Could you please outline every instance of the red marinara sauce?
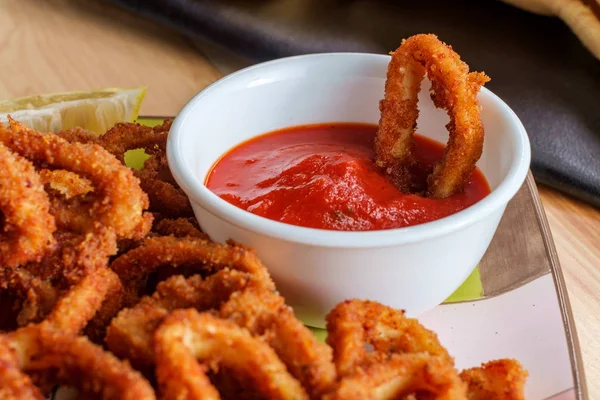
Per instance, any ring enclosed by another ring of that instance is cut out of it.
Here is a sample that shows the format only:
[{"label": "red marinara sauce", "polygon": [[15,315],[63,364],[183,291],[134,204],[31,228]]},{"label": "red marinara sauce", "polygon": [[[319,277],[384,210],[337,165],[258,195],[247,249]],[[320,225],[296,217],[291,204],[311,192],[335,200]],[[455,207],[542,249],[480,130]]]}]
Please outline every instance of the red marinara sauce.
[{"label": "red marinara sauce", "polygon": [[[289,224],[320,229],[350,231],[380,230],[410,226],[439,219],[457,212],[477,202],[490,193],[490,188],[484,176],[478,169],[473,172],[470,182],[463,191],[444,199],[430,199],[402,193],[375,167],[373,146],[377,125],[350,123],[335,123],[291,127],[262,135],[240,144],[226,153],[215,164],[206,179],[206,186],[223,199],[238,207],[260,216]],[[434,162],[443,156],[444,145],[422,136],[415,135],[415,154],[423,165],[423,178]]]}]

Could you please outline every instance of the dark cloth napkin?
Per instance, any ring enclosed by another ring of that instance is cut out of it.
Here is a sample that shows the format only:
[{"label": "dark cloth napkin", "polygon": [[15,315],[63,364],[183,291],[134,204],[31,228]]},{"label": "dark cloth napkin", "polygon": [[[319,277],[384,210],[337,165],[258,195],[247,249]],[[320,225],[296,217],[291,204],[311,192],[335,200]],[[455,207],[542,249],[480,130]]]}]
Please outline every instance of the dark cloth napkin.
[{"label": "dark cloth napkin", "polygon": [[497,1],[439,0],[420,1],[344,0],[109,0],[136,12],[171,26],[193,37],[207,40],[257,62],[279,57],[314,52],[349,51],[387,53],[398,46],[401,39],[417,33],[435,33],[444,41],[452,45],[473,70],[485,71],[493,80],[486,86],[506,101],[524,123],[532,143],[532,169],[536,180],[600,207],[600,63],[560,19],[532,14]]}]

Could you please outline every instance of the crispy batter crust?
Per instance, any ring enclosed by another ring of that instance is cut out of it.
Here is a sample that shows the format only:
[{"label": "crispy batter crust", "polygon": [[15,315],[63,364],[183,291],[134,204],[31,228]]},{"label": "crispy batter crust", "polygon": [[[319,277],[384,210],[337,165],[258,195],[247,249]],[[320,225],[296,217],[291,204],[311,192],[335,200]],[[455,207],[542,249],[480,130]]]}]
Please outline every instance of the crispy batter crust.
[{"label": "crispy batter crust", "polygon": [[518,361],[511,359],[503,359],[488,362],[479,367],[468,369],[461,372],[460,377],[468,386],[468,400],[524,400],[524,389],[527,373]]},{"label": "crispy batter crust", "polygon": [[65,170],[55,170],[43,169],[39,171],[40,178],[43,184],[48,186],[49,189],[56,191],[67,199],[94,191],[93,184],[87,179],[83,178],[72,172]]},{"label": "crispy batter crust", "polygon": [[[0,141],[0,214],[3,218],[0,222],[0,265],[14,267],[33,261],[39,261],[53,243],[53,234],[56,228],[54,219],[50,213],[50,204],[40,179],[31,163],[11,151]],[[6,129],[0,123],[0,138],[4,136]]]}]

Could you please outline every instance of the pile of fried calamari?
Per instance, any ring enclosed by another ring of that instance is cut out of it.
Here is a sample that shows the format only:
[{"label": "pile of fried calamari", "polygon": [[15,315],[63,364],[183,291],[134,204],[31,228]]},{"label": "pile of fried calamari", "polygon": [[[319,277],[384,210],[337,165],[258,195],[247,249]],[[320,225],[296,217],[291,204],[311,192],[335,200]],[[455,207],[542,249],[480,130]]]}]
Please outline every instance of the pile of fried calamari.
[{"label": "pile of fried calamari", "polygon": [[[369,301],[350,300],[337,306],[328,317],[328,343],[320,343],[300,321],[276,290],[268,272],[253,251],[235,243],[219,244],[210,241],[196,224],[188,200],[169,173],[164,150],[171,121],[153,128],[127,123],[117,125],[99,138],[79,128],[55,134],[36,132],[12,120],[0,130],[0,399],[45,399],[57,386],[75,388],[81,398],[122,399],[405,399],[522,399],[526,374],[517,361],[501,360],[458,373],[450,356],[434,334],[403,313]],[[125,152],[141,148],[150,156],[140,171],[124,166]]]}]

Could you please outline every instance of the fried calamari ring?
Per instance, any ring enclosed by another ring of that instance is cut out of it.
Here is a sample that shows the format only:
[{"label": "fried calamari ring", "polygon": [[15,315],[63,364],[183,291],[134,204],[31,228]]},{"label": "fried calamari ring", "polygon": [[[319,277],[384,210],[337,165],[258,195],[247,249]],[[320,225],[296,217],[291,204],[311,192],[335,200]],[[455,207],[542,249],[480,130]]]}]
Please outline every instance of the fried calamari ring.
[{"label": "fried calamari ring", "polygon": [[[439,341],[435,333],[426,329],[415,319],[406,318],[403,311],[393,309],[373,301],[347,300],[336,306],[326,317],[328,334],[327,343],[333,348],[336,367],[339,375],[344,376],[352,373],[359,367],[367,363],[386,358],[391,354],[414,353],[427,353],[433,356],[437,356],[450,366],[454,365],[453,359]],[[371,352],[365,347],[366,343],[374,348]]]},{"label": "fried calamari ring", "polygon": [[[49,187],[60,193],[63,197],[51,196],[52,206],[52,212],[58,220],[60,225],[70,230],[81,231],[89,230],[90,223],[95,221],[89,219],[87,209],[89,209],[92,198],[88,196],[75,199],[70,199],[76,195],[81,195],[91,192],[94,188],[88,180],[76,174],[71,173],[67,176],[68,171],[61,171],[61,175],[56,176],[56,169],[50,178]],[[79,128],[74,128],[69,130],[58,133],[60,137],[72,143],[91,143],[102,144],[99,136],[92,132]],[[143,213],[143,221],[136,229],[132,235],[135,242],[146,236],[152,227],[152,216],[148,213]],[[116,151],[114,155],[123,163],[124,153]],[[48,174],[47,170],[41,170],[42,174]],[[107,143],[111,142],[107,137]],[[130,239],[120,239],[121,241]]]},{"label": "fried calamari ring", "polygon": [[165,120],[162,125],[151,128],[143,125],[131,123],[120,123],[116,125],[98,139],[98,143],[124,163],[125,153],[130,150],[142,149],[151,157],[145,161],[143,168],[135,173],[140,180],[142,189],[149,195],[151,211],[159,212],[167,216],[175,218],[192,216],[193,212],[187,196],[179,187],[175,181],[169,169],[166,157],[166,143],[172,120]]},{"label": "fried calamari ring", "polygon": [[444,358],[432,356],[426,353],[407,353],[405,354],[395,354],[388,360],[367,365],[358,369],[340,381],[335,390],[323,397],[324,400],[387,400],[400,399],[418,392],[417,398],[423,398],[439,400],[467,400],[465,384],[460,380],[455,369],[450,366]]},{"label": "fried calamari ring", "polygon": [[140,188],[138,179],[133,175],[132,171],[125,167],[109,153],[100,146],[92,144],[71,143],[54,134],[37,132],[11,119],[9,119],[10,129],[0,129],[0,141],[11,150],[28,159],[51,166],[55,168],[68,170],[80,175],[94,183],[94,194],[97,198],[88,211],[88,215],[100,224],[114,230],[118,237],[128,238],[133,236],[137,231],[139,225],[144,223],[142,212],[149,206],[147,196]]},{"label": "fried calamari ring", "polygon": [[322,394],[329,390],[335,382],[336,376],[335,366],[332,361],[332,351],[330,347],[319,342],[311,331],[300,321],[296,318],[292,309],[285,302],[284,298],[271,290],[260,287],[250,287],[232,294],[230,299],[221,307],[220,312],[221,317],[228,319],[249,330],[254,336],[261,337],[272,347],[293,376],[297,378],[313,399],[320,399]]},{"label": "fried calamari ring", "polygon": [[[112,228],[108,228],[98,223],[90,212],[95,202],[94,189],[90,181],[70,171],[41,169],[40,173],[51,202],[50,212],[54,217],[59,231],[55,233],[56,245],[53,252],[46,255],[39,263],[28,265],[26,268],[35,270],[36,275],[53,280],[58,276],[63,277],[72,282],[90,270],[106,265],[111,255],[117,254],[117,236]],[[123,239],[119,240],[138,240],[147,235],[152,226],[153,216],[148,213],[144,213],[140,224],[136,226],[130,235],[133,239]]]},{"label": "fried calamari ring", "polygon": [[436,107],[446,109],[450,118],[447,128],[449,132],[449,141],[443,157],[434,167],[427,183],[427,195],[434,198],[445,198],[461,190],[468,181],[475,166],[482,153],[484,133],[477,96],[480,89],[489,79],[484,73],[469,73],[469,66],[461,60],[459,55],[433,35],[419,34],[404,40],[401,45],[392,55],[385,87],[385,97],[380,103],[381,117],[375,142],[376,164],[389,174],[398,188],[404,192],[414,192],[411,169],[416,162],[413,153],[413,136],[416,127],[418,114],[417,102],[421,83],[426,72],[432,84],[431,97]]},{"label": "fried calamari ring", "polygon": [[112,262],[110,266],[120,277],[128,292],[126,305],[130,306],[135,303],[142,287],[144,279],[161,267],[178,268],[187,267],[198,272],[219,270],[227,267],[252,274],[269,289],[275,289],[274,284],[266,268],[261,262],[253,251],[243,246],[231,242],[227,245],[223,245],[196,238],[155,237],[148,239],[140,246],[120,256]]},{"label": "fried calamari ring", "polygon": [[[53,233],[55,229],[55,221],[49,211],[50,207],[49,201],[39,177],[31,163],[11,151],[0,142],[0,265],[14,267],[32,261],[39,261],[43,255],[53,243]],[[8,130],[0,124],[0,138]]]},{"label": "fried calamari ring", "polygon": [[109,349],[119,357],[128,359],[136,368],[147,372],[153,367],[155,360],[152,342],[154,332],[162,320],[173,310],[192,307],[201,311],[217,308],[234,293],[252,284],[259,284],[251,274],[226,268],[204,279],[199,274],[188,278],[178,275],[174,276],[158,284],[156,292],[151,296],[146,296],[132,308],[122,310],[112,321],[107,330],[105,341]]},{"label": "fried calamari ring", "polygon": [[165,153],[152,155],[154,156],[145,161],[143,168],[136,173],[140,180],[142,189],[148,194],[152,211],[156,211],[173,218],[188,217],[194,215],[188,198],[184,191],[177,185],[170,171]]},{"label": "fried calamari ring", "polygon": [[152,128],[141,124],[125,122],[123,123],[118,123],[104,134],[100,136],[97,142],[99,144],[116,157],[124,164],[124,154],[129,150],[144,149],[147,154],[152,155],[158,153],[164,153],[166,150],[166,143],[172,120],[165,120],[163,124]]},{"label": "fried calamari ring", "polygon": [[142,149],[152,157],[144,163],[142,170],[134,173],[140,179],[142,189],[148,194],[150,201],[150,206],[153,211],[159,211],[171,217],[187,217],[193,214],[188,198],[175,182],[171,174],[166,161],[166,141],[172,120],[165,120],[163,124],[152,128],[143,125],[132,123],[119,123],[98,138],[90,137],[87,131],[77,130],[64,131],[58,134],[71,142],[94,143],[102,146],[125,165],[125,153],[130,150]]},{"label": "fried calamari ring", "polygon": [[480,367],[468,369],[461,372],[460,377],[468,386],[467,393],[469,400],[524,400],[524,388],[526,379],[528,374],[517,360],[510,359],[504,359],[487,362]]},{"label": "fried calamari ring", "polygon": [[3,399],[36,400],[44,399],[43,395],[24,372],[29,373],[51,372],[54,378],[60,383],[72,385],[78,389],[81,394],[94,394],[103,399],[155,400],[154,391],[148,382],[137,372],[111,354],[104,351],[81,336],[75,336],[40,325],[23,328],[16,332],[0,337],[0,393]]},{"label": "fried calamari ring", "polygon": [[138,124],[126,123],[118,124],[105,134],[101,136],[98,143],[104,147],[124,163],[125,152],[129,150],[142,149],[151,156],[144,164],[143,168],[135,173],[140,180],[142,189],[148,194],[150,201],[150,207],[152,211],[156,211],[173,218],[193,216],[193,212],[187,196],[179,187],[175,181],[169,169],[166,157],[166,143],[172,120],[165,120],[163,124],[152,128]]},{"label": "fried calamari ring", "polygon": [[156,376],[164,399],[181,400],[197,400],[220,399],[219,394],[206,375],[208,369],[224,365],[238,376],[242,377],[253,383],[255,391],[270,399],[309,399],[300,383],[294,379],[272,349],[260,339],[252,337],[247,331],[231,322],[220,319],[208,313],[199,313],[193,310],[176,310],[163,321],[155,334],[155,347],[157,363]]}]

